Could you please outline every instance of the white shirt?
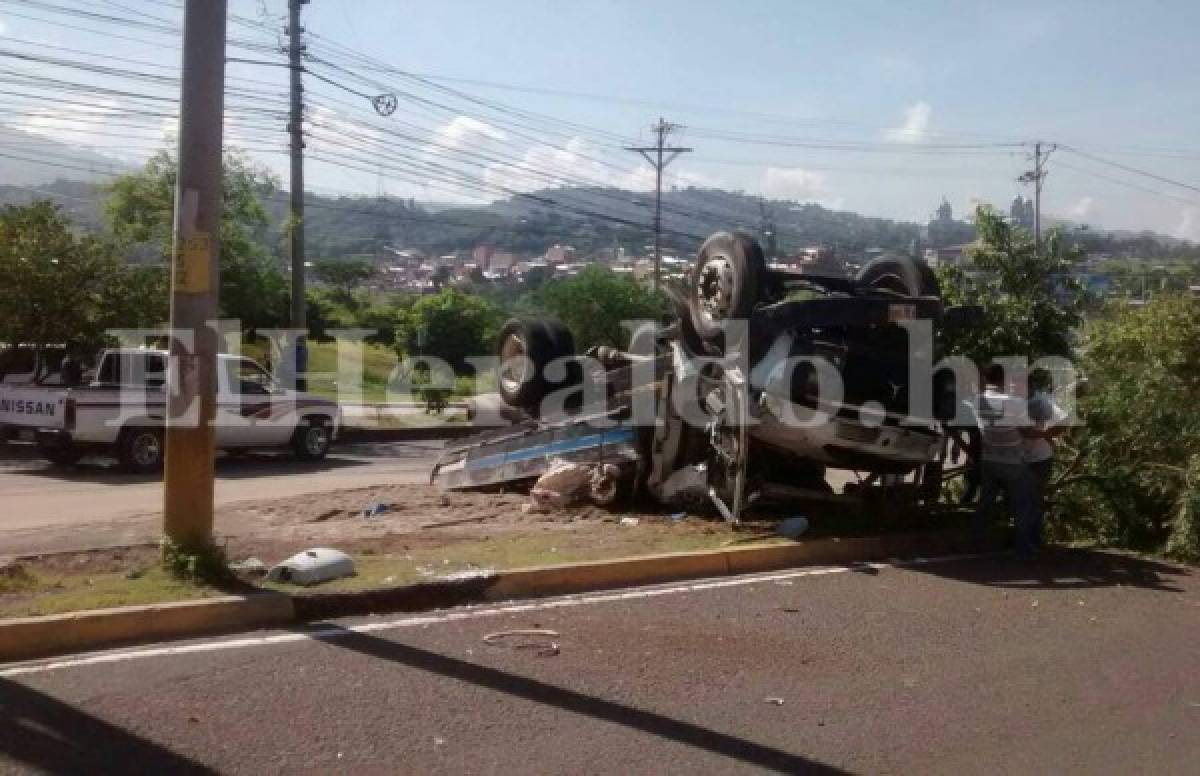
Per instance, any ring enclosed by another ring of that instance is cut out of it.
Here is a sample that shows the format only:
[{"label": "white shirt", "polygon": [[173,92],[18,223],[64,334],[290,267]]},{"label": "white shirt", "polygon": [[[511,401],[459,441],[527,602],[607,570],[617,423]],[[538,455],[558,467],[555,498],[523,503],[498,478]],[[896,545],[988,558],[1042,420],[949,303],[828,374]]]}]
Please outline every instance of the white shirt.
[{"label": "white shirt", "polygon": [[[1051,395],[1039,391],[1030,401],[1029,415],[1037,421],[1037,427],[1048,429],[1059,425],[1067,419],[1067,415],[1054,401]],[[1024,437],[1025,457],[1026,462],[1039,462],[1051,459],[1054,455],[1055,449],[1053,442],[1042,438]]]},{"label": "white shirt", "polygon": [[1026,445],[1019,429],[1029,424],[1026,401],[988,386],[984,392],[978,396],[975,403],[982,431],[982,459],[986,462],[1013,464],[1025,463]]}]

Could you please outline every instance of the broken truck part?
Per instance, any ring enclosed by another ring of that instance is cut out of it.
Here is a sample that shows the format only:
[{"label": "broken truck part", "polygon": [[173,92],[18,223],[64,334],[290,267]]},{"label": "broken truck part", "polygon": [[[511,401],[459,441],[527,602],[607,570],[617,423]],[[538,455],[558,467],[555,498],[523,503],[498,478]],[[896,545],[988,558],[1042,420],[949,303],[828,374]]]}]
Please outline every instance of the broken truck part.
[{"label": "broken truck part", "polygon": [[[951,451],[951,440],[961,441],[961,432],[949,425],[954,403],[943,385],[931,386],[931,408],[914,416],[911,411],[910,325],[926,323],[931,334],[965,313],[944,310],[936,277],[924,263],[904,257],[878,258],[852,279],[803,275],[769,270],[757,243],[746,234],[720,232],[701,245],[686,289],[675,297],[676,315],[668,325],[637,333],[629,352],[600,347],[578,357],[569,331],[556,321],[512,320],[504,328],[499,339],[498,396],[476,398],[477,417],[501,418],[503,426],[451,444],[433,470],[431,482],[450,490],[535,481],[559,461],[608,467],[621,492],[646,495],[664,504],[692,508],[704,500],[729,521],[736,522],[746,506],[783,506],[801,500],[834,500],[861,497],[867,487],[925,504],[937,501],[944,478],[969,466],[969,457]],[[826,467],[859,472],[861,483],[848,495],[835,495],[825,481]]]}]

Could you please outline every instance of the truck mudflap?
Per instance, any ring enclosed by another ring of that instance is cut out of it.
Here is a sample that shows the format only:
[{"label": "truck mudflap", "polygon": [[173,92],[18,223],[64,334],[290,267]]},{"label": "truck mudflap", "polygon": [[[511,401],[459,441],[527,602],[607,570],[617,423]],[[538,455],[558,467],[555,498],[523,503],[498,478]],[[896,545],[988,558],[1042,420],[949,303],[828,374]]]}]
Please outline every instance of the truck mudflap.
[{"label": "truck mudflap", "polygon": [[430,482],[444,490],[457,490],[533,480],[545,473],[556,460],[595,464],[631,464],[640,460],[638,429],[627,421],[614,420],[610,413],[550,421],[529,421],[510,427],[486,432],[457,442],[443,454],[431,473]]}]

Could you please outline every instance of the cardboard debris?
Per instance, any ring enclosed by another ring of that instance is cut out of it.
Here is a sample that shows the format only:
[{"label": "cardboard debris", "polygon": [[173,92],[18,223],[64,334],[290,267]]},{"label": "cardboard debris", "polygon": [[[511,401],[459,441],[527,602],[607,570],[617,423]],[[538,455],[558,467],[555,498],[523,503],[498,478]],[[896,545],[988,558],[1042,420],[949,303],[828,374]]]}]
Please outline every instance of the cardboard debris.
[{"label": "cardboard debris", "polygon": [[552,463],[550,469],[540,477],[530,492],[532,506],[530,511],[547,511],[567,507],[577,503],[585,498],[593,480],[595,466],[559,460]]}]

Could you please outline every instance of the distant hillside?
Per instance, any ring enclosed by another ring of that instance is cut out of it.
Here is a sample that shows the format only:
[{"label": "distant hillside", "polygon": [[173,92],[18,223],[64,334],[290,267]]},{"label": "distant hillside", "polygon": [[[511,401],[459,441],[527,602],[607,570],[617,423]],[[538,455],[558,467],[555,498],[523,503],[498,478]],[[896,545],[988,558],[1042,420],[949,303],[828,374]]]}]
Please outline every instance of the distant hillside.
[{"label": "distant hillside", "polygon": [[[630,256],[645,252],[652,241],[653,194],[615,189],[586,188],[544,190],[482,206],[429,208],[409,200],[376,197],[332,198],[308,195],[306,217],[309,256],[314,259],[336,259],[350,256],[375,255],[390,248],[414,248],[434,255],[469,250],[482,242],[521,254],[539,255],[554,244],[572,245],[580,258],[607,257],[620,247]],[[667,253],[692,254],[703,237],[720,229],[743,228],[755,234],[773,233],[779,255],[811,246],[830,246],[848,258],[870,248],[905,252],[918,247],[970,240],[971,225],[954,221],[950,230],[832,210],[813,203],[765,200],[738,192],[691,188],[663,192],[664,245]],[[0,204],[23,204],[44,196],[56,202],[84,229],[103,229],[104,186],[70,179],[38,184],[0,185]],[[1116,258],[1173,259],[1197,257],[1196,245],[1148,233],[1112,233],[1094,229],[1071,231],[1071,238],[1091,251],[1109,254]],[[287,192],[278,192],[264,203],[273,223],[270,249],[280,256],[285,242],[280,231],[286,215]]]},{"label": "distant hillside", "polygon": [[40,186],[62,178],[77,181],[100,183],[110,180],[113,174],[123,174],[133,168],[127,163],[38,135],[22,131],[0,123],[0,182],[10,185]]}]

